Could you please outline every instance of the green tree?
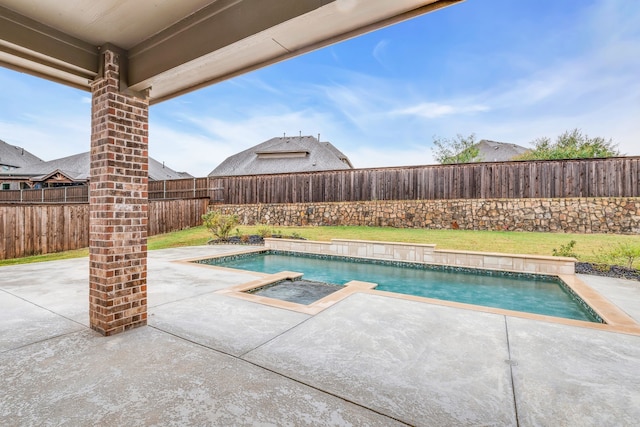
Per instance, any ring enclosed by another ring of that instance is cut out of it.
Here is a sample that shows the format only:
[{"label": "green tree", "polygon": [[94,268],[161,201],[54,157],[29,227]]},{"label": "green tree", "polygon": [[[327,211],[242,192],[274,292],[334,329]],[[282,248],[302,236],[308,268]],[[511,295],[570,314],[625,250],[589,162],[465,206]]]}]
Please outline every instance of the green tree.
[{"label": "green tree", "polygon": [[554,143],[546,137],[533,141],[534,147],[533,149],[517,157],[516,160],[547,160],[568,159],[591,158],[598,158],[619,156],[620,154],[615,145],[610,138],[608,141],[601,137],[590,138],[582,133],[578,128],[573,130],[565,132],[558,137]]},{"label": "green tree", "polygon": [[453,139],[446,138],[434,137],[433,142],[433,148],[435,160],[442,164],[451,164],[477,162],[482,160],[480,153],[475,141],[475,133],[465,137],[458,133]]}]

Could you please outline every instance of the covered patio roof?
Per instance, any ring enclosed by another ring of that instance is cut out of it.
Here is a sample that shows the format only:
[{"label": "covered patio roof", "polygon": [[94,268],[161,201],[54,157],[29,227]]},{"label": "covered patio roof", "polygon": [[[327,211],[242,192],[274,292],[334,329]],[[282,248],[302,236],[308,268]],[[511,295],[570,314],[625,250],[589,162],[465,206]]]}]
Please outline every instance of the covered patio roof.
[{"label": "covered patio roof", "polygon": [[124,54],[126,71],[121,79],[121,89],[147,94],[153,104],[279,61],[456,3],[463,0],[185,0],[178,1],[166,0],[131,1],[119,0],[66,0],[0,0],[0,65],[85,90],[90,90],[90,83],[101,71],[99,51],[105,46],[120,48]]}]

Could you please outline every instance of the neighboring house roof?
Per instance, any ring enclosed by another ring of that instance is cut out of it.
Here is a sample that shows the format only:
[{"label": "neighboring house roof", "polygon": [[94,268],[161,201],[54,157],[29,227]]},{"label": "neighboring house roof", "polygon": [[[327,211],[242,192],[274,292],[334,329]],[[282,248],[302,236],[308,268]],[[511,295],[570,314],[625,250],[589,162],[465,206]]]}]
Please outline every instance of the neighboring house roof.
[{"label": "neighboring house roof", "polygon": [[28,165],[12,172],[11,175],[30,177],[32,181],[44,181],[48,178],[56,174],[63,175],[71,181],[78,182],[88,181],[89,173],[88,153],[82,153],[66,157],[45,162]]},{"label": "neighboring house roof", "polygon": [[[29,177],[31,181],[44,181],[56,175],[67,178],[69,181],[78,182],[85,182],[89,179],[90,173],[90,153],[86,152],[70,156],[45,162],[28,165],[12,171],[3,173],[5,175]],[[157,181],[166,180],[179,179],[184,178],[183,173],[177,172],[154,159],[149,156],[149,179]]]},{"label": "neighboring house roof", "polygon": [[329,142],[320,142],[313,135],[312,136],[276,137],[236,154],[229,157],[211,172],[208,176],[223,176],[286,173],[350,169],[354,168],[348,157]]},{"label": "neighboring house roof", "polygon": [[[0,166],[6,166],[14,168],[19,167],[23,167],[32,164],[43,162],[43,160],[32,154],[23,148],[9,144],[1,140],[0,141]],[[0,168],[0,173],[4,171]]]},{"label": "neighboring house roof", "polygon": [[[180,179],[191,176],[185,172],[178,172],[170,168],[164,164],[150,157],[149,157],[148,161],[149,177],[150,180],[158,181]],[[188,175],[190,176],[185,176],[185,174]]]},{"label": "neighboring house roof", "polygon": [[475,145],[479,150],[480,162],[493,162],[508,161],[530,150],[529,149],[515,144],[498,142],[487,140],[482,140]]}]

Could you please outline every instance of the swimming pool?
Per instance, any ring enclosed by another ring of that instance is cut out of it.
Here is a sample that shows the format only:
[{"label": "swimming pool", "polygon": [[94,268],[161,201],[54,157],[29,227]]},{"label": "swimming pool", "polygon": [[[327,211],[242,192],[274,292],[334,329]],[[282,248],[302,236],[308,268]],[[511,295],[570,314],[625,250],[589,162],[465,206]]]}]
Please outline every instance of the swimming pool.
[{"label": "swimming pool", "polygon": [[333,256],[322,256],[272,251],[264,252],[201,260],[196,262],[212,265],[271,274],[283,271],[294,271],[303,273],[306,280],[342,285],[352,280],[378,283],[377,290],[465,303],[592,322],[602,321],[557,277],[516,273],[510,273],[410,263],[357,259]]}]

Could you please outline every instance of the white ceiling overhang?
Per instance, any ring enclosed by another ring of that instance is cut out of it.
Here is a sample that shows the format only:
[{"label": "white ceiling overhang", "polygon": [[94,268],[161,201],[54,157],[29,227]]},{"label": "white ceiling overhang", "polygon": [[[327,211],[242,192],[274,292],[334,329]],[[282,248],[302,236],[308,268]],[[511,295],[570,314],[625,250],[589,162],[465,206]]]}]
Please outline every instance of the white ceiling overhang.
[{"label": "white ceiling overhang", "polygon": [[99,72],[101,46],[112,45],[122,50],[127,59],[126,85],[133,91],[148,91],[153,104],[205,86],[419,15],[456,3],[463,0],[176,0],[150,0],[138,1],[116,0],[0,0],[0,65],[86,90]]}]

